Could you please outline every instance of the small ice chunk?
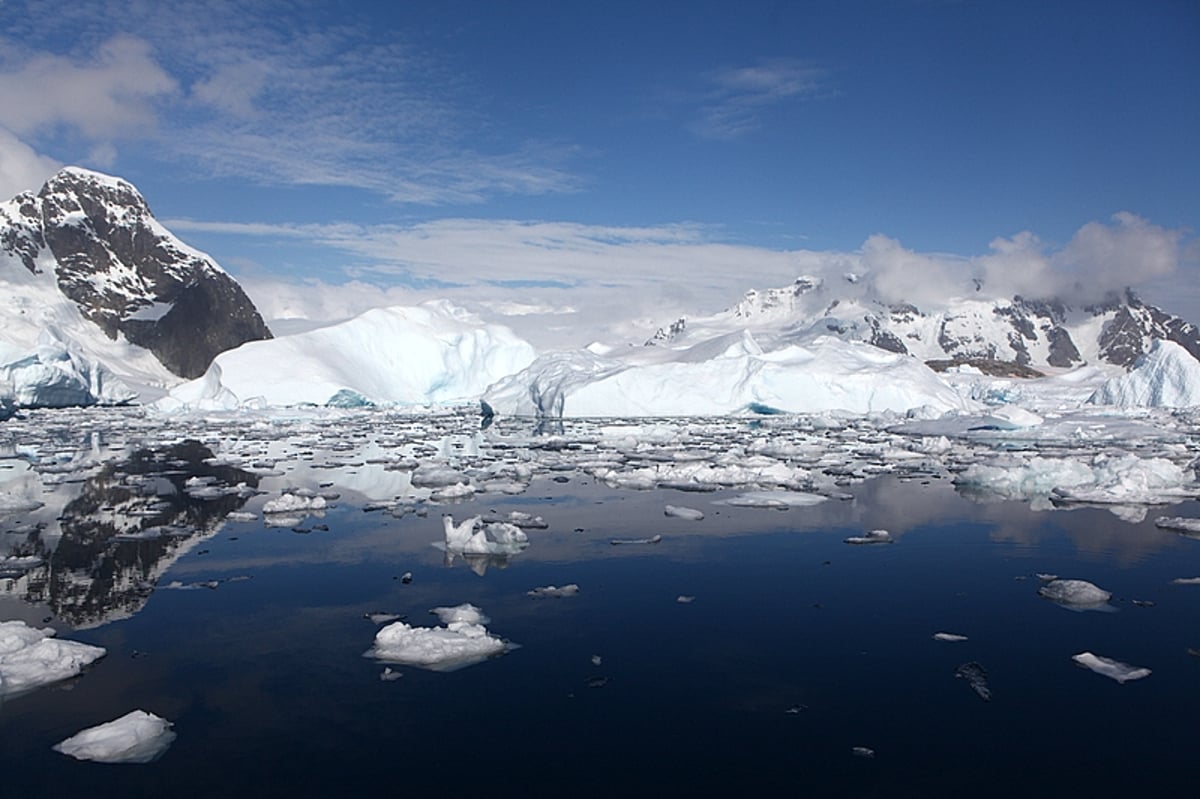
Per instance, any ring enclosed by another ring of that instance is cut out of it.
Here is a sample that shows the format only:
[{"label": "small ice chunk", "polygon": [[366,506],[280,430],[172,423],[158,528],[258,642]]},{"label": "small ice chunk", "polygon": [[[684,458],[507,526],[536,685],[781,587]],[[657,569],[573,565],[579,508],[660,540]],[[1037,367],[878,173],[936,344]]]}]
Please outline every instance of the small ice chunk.
[{"label": "small ice chunk", "polygon": [[176,734],[172,729],[172,723],[151,713],[140,710],[135,710],[117,719],[85,730],[53,746],[54,750],[77,759],[108,763],[149,763],[161,757],[176,738]]},{"label": "small ice chunk", "polygon": [[1112,594],[1088,581],[1075,579],[1053,579],[1038,589],[1038,594],[1043,597],[1066,607],[1074,609],[1090,609],[1105,606]]},{"label": "small ice chunk", "polygon": [[528,596],[536,598],[561,598],[577,595],[580,587],[576,584],[568,584],[561,587],[551,585],[535,588],[527,592]]},{"label": "small ice chunk", "polygon": [[1193,533],[1200,534],[1200,518],[1161,516],[1155,519],[1155,525],[1160,528],[1186,533]]},{"label": "small ice chunk", "polygon": [[610,542],[611,545],[630,545],[653,544],[657,544],[661,542],[662,538],[662,534],[657,534],[648,538],[628,539],[612,539]]},{"label": "small ice chunk", "polygon": [[844,543],[856,545],[862,545],[890,543],[894,543],[894,539],[888,531],[884,530],[873,530],[861,536],[852,536],[844,539]]},{"label": "small ice chunk", "polygon": [[1143,667],[1137,667],[1086,651],[1072,656],[1074,662],[1083,667],[1121,683],[1144,678],[1152,674],[1151,669]]},{"label": "small ice chunk", "polygon": [[464,604],[460,606],[435,608],[431,611],[441,619],[445,626],[435,628],[413,627],[399,620],[377,631],[373,646],[363,654],[383,662],[405,664],[436,671],[452,671],[482,662],[487,659],[507,652],[513,645],[489,633],[485,626],[487,620],[476,606]]},{"label": "small ice chunk", "polygon": [[695,600],[695,596],[691,595],[680,595],[676,599],[677,603],[684,604],[690,604]]},{"label": "small ice chunk", "polygon": [[856,746],[851,749],[852,754],[855,756],[866,759],[873,759],[875,756],[875,750],[868,747]]},{"label": "small ice chunk", "polygon": [[250,522],[257,519],[257,514],[249,512],[239,511],[232,511],[226,515],[226,520],[233,522]]},{"label": "small ice chunk", "polygon": [[591,662],[593,666],[599,667],[602,663],[602,658],[599,654],[591,656]]},{"label": "small ice chunk", "polygon": [[403,673],[392,669],[386,666],[380,674],[378,678],[382,681],[388,682],[397,680],[403,677]]},{"label": "small ice chunk", "polygon": [[669,517],[673,517],[691,521],[698,521],[704,519],[704,513],[700,510],[688,507],[667,504],[664,509],[664,514]]},{"label": "small ice chunk", "polygon": [[73,641],[56,639],[53,628],[31,628],[21,621],[0,622],[0,697],[24,693],[47,684],[74,677],[86,666],[105,655],[104,648]]},{"label": "small ice chunk", "polygon": [[937,632],[932,637],[934,640],[948,642],[961,642],[969,640],[967,636],[945,632]]},{"label": "small ice chunk", "polygon": [[1200,585],[1200,577],[1193,577],[1191,578],[1176,578],[1172,580],[1172,584],[1183,585]]},{"label": "small ice chunk", "polygon": [[284,493],[278,498],[267,502],[262,506],[262,511],[267,514],[286,514],[306,510],[321,510],[327,508],[327,502],[323,496],[302,496],[297,493]]},{"label": "small ice chunk", "polygon": [[373,612],[365,615],[371,622],[378,625],[392,622],[402,618],[401,614],[390,613],[386,612]]},{"label": "small ice chunk", "polygon": [[956,669],[955,676],[966,680],[970,686],[983,701],[991,701],[991,692],[987,680],[986,670],[978,662],[972,661],[961,665]]}]

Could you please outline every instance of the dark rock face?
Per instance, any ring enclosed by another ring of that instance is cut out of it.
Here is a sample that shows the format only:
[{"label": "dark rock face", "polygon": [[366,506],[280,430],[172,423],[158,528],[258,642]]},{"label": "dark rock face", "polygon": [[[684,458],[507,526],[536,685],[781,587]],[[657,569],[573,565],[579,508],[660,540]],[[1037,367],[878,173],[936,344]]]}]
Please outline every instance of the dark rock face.
[{"label": "dark rock face", "polygon": [[1099,340],[1101,356],[1107,361],[1130,368],[1138,358],[1146,352],[1149,339],[1165,339],[1180,345],[1196,358],[1200,360],[1200,330],[1195,325],[1168,314],[1153,306],[1146,305],[1131,291],[1127,290],[1123,298],[1113,297],[1104,304],[1088,309],[1097,314],[1115,310],[1114,317],[1104,325]]},{"label": "dark rock face", "polygon": [[112,339],[122,332],[130,342],[147,348],[173,373],[190,379],[202,375],[217,354],[246,342],[272,337],[262,318],[236,281],[204,254],[185,246],[154,219],[142,195],[130,183],[81,169],[66,168],[50,179],[37,195],[25,194],[16,197],[17,219],[7,218],[0,234],[0,247],[17,256],[28,270],[38,273],[38,258],[47,251],[54,257],[58,288]]}]

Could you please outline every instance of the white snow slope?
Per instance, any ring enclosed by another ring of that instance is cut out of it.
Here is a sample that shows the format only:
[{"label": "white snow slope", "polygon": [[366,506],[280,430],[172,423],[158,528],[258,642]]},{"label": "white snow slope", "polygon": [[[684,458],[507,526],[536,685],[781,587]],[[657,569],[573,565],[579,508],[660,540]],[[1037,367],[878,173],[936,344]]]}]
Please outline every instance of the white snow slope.
[{"label": "white snow slope", "polygon": [[218,356],[206,376],[178,387],[159,403],[160,409],[231,409],[243,404],[282,406],[337,402],[369,404],[425,404],[475,401],[492,382],[527,367],[536,357],[532,346],[503,326],[484,323],[470,313],[445,301],[433,301],[412,307],[376,308],[345,322],[294,335],[248,343]]}]

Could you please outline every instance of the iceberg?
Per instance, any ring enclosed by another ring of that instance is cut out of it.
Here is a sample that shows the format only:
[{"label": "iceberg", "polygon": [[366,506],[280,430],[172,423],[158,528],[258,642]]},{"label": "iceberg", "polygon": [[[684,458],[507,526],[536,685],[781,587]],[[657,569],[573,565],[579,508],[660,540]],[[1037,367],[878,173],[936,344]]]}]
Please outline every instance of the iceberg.
[{"label": "iceberg", "polygon": [[977,695],[984,701],[990,701],[992,695],[988,683],[986,670],[979,662],[972,661],[961,665],[956,669],[955,676],[966,680],[968,684]]},{"label": "iceberg", "polygon": [[0,622],[0,697],[24,693],[45,685],[78,675],[83,668],[106,654],[104,648],[73,641],[54,639],[55,632],[52,628],[33,629],[21,621]]},{"label": "iceberg", "polygon": [[54,746],[54,750],[77,759],[108,763],[148,763],[156,760],[164,754],[176,737],[172,723],[151,713],[140,710],[135,710],[115,720],[84,730]]},{"label": "iceberg", "polygon": [[1146,678],[1152,673],[1151,669],[1143,667],[1137,667],[1086,651],[1072,656],[1073,661],[1080,666],[1112,679],[1122,684],[1126,682]]},{"label": "iceberg", "polygon": [[1088,402],[1094,404],[1124,406],[1143,406],[1177,408],[1200,406],[1200,362],[1180,345],[1170,341],[1155,339],[1148,352],[1138,358],[1130,372],[1106,381],[1093,393]]},{"label": "iceberg", "polygon": [[382,662],[410,665],[435,671],[449,672],[476,664],[509,651],[513,645],[489,633],[485,626],[488,620],[475,605],[463,604],[452,607],[441,607],[431,610],[446,626],[431,628],[411,626],[402,621],[393,622],[377,632],[374,645],[363,654]]},{"label": "iceberg", "polygon": [[235,408],[250,401],[268,406],[405,404],[419,405],[477,400],[489,385],[530,365],[536,354],[532,346],[505,326],[484,323],[467,311],[441,299],[410,307],[398,306],[372,309],[351,320],[301,333],[248,343],[219,355],[204,376],[175,388],[155,406],[164,411]]},{"label": "iceberg", "polygon": [[11,347],[0,347],[0,402],[7,406],[32,408],[37,407],[56,408],[82,406],[127,404],[137,399],[138,394],[121,380],[104,364],[85,355],[76,348],[64,343],[48,331],[43,331],[37,345],[30,350],[16,351]]},{"label": "iceberg", "polygon": [[490,387],[483,399],[495,413],[543,418],[596,417],[693,416],[720,415],[765,408],[780,412],[807,413],[838,410],[861,414],[908,411],[923,407],[937,413],[964,410],[970,404],[920,361],[865,344],[824,336],[805,346],[789,345],[765,352],[748,329],[708,339],[678,351],[657,346],[604,357],[588,350],[544,354],[523,370]]}]

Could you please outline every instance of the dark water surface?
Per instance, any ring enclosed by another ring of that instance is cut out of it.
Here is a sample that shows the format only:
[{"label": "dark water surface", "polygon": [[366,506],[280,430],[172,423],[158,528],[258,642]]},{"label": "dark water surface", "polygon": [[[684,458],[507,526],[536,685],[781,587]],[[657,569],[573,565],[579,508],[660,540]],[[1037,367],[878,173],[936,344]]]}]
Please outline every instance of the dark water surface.
[{"label": "dark water surface", "polygon": [[[1026,796],[1187,796],[1200,784],[1196,750],[1200,697],[1200,600],[1200,586],[1171,584],[1173,579],[1200,576],[1200,543],[1095,509],[1037,513],[1017,502],[972,503],[944,480],[876,479],[854,487],[854,498],[781,511],[712,504],[729,495],[611,489],[574,474],[565,484],[541,478],[521,497],[490,496],[442,508],[459,519],[491,509],[536,511],[551,527],[529,531],[529,549],[479,574],[430,545],[441,538],[440,510],[398,518],[344,501],[296,531],[233,522],[173,563],[139,611],[101,626],[58,634],[108,648],[108,655],[74,680],[0,704],[0,792],[5,797],[98,796],[732,796],[781,791],[831,797]],[[429,608],[466,602],[484,609],[492,632],[520,645],[505,656],[447,674],[400,666],[402,679],[381,681],[382,665],[362,656],[378,628],[363,615],[377,610],[406,614],[410,623],[434,626]],[[54,742],[139,707],[173,721],[178,738],[159,762],[136,766],[76,762],[50,750]],[[1040,571],[1089,580],[1113,592],[1113,612],[1071,612],[1037,596]],[[1074,665],[1070,656],[1085,650],[1154,670],[1150,678],[1122,685]],[[982,701],[955,669],[974,660],[985,668],[993,700]],[[842,539],[878,527],[893,531],[894,544],[850,547]],[[574,597],[533,600],[530,588],[578,583]],[[663,516],[665,503],[700,508],[707,516],[697,523]],[[166,584],[243,577],[212,589],[166,590]],[[664,536],[658,545],[612,546],[610,539]],[[939,630],[967,635],[960,644],[932,640]],[[1197,516],[1194,502],[1164,512]],[[854,746],[875,750],[870,759],[853,754]]]}]

